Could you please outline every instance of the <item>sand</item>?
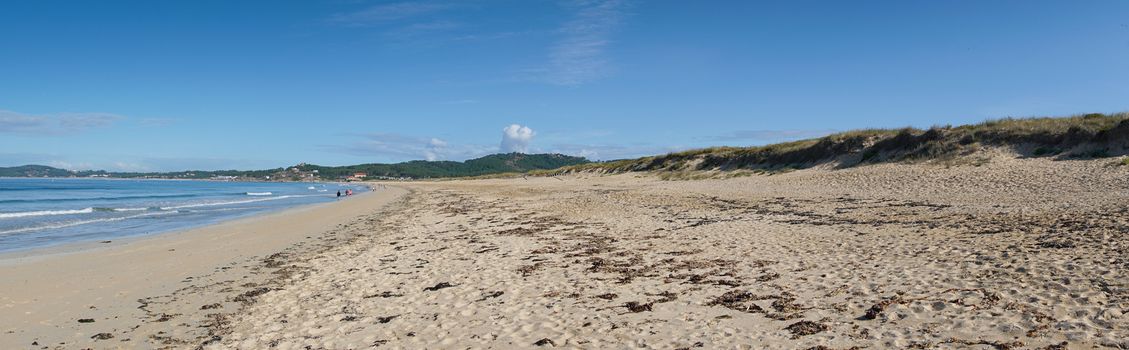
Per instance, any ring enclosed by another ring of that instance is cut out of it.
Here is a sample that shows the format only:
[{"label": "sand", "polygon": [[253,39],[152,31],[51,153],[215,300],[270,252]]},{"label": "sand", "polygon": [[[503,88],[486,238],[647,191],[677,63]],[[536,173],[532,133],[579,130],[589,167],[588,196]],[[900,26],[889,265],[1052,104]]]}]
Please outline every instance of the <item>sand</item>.
[{"label": "sand", "polygon": [[210,338],[208,327],[197,327],[211,322],[207,314],[237,311],[241,303],[230,301],[213,291],[227,288],[243,290],[269,281],[270,275],[256,272],[263,259],[273,254],[317,250],[343,239],[340,227],[377,212],[385,204],[397,200],[405,191],[394,189],[359,195],[333,203],[313,205],[201,228],[141,238],[115,240],[105,243],[70,245],[33,251],[0,255],[0,349],[40,348],[156,348],[172,344],[176,348],[184,348]]},{"label": "sand", "polygon": [[[545,178],[388,183],[411,192],[394,205],[355,216],[346,225],[330,227],[316,249],[289,249],[285,254],[237,262],[255,284],[228,283],[153,295],[143,329],[165,332],[128,346],[219,349],[509,348],[810,349],[1080,349],[1129,347],[1129,208],[1129,167],[1110,166],[1111,160],[1059,161],[1001,156],[981,165],[889,164],[837,170],[819,169],[711,180],[664,181],[649,173],[602,176],[587,174]],[[208,305],[209,300],[224,301],[204,322],[183,322],[178,312]],[[97,348],[114,348],[126,334],[83,344]],[[83,326],[67,324],[68,333]]]}]

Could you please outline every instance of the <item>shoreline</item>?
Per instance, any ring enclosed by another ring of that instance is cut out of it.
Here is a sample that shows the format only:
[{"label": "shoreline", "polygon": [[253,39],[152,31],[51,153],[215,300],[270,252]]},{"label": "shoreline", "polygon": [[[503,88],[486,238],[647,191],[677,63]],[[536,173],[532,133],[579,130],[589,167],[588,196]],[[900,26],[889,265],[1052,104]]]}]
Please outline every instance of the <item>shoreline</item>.
[{"label": "shoreline", "polygon": [[[301,203],[288,206],[261,211],[246,213],[237,216],[222,218],[212,218],[201,223],[186,224],[179,227],[160,229],[153,231],[134,233],[122,236],[115,236],[99,238],[85,238],[78,240],[65,240],[37,245],[17,247],[7,250],[0,249],[0,267],[10,260],[18,258],[27,258],[42,254],[57,254],[99,248],[106,242],[130,242],[145,238],[178,233],[206,227],[244,220],[251,220],[257,218],[315,206],[332,204],[341,200],[339,196],[338,201],[328,202]],[[118,181],[139,181],[158,180],[181,181],[198,181],[205,182],[210,180],[178,179],[130,179],[100,178],[95,180]],[[340,185],[365,189],[361,191],[355,191],[355,196],[360,196],[374,192],[371,186],[364,184],[356,184],[336,183]],[[90,180],[86,178],[54,178],[67,180],[71,179],[82,180]],[[273,183],[260,181],[246,183]],[[10,179],[28,179],[26,178],[6,178]],[[317,182],[300,182],[312,184]],[[332,193],[325,196],[332,197]]]},{"label": "shoreline", "polygon": [[[104,347],[106,343],[95,345],[90,337],[104,333],[127,339],[121,334],[149,330],[144,324],[136,324],[147,317],[143,300],[171,294],[205,278],[221,278],[234,281],[258,279],[247,262],[259,262],[263,257],[305,245],[312,245],[345,223],[383,209],[406,193],[403,189],[392,187],[382,191],[368,191],[338,202],[313,204],[187,229],[115,240],[107,244],[93,242],[71,243],[22,251],[0,253],[0,309],[0,348],[24,348],[33,343],[63,347]],[[179,310],[179,314],[201,313],[200,305],[196,305],[190,310]],[[140,344],[121,343],[121,346],[133,347]]]},{"label": "shoreline", "polygon": [[[33,247],[0,252],[0,267],[16,263],[23,263],[19,260],[33,260],[38,258],[94,251],[116,245],[124,245],[168,235],[177,235],[215,226],[231,224],[246,224],[266,218],[315,209],[319,207],[330,206],[342,202],[340,200],[333,202],[300,204],[292,207],[288,207],[273,211],[254,213],[217,222],[207,223],[200,226],[194,226],[110,239],[106,240],[70,241],[44,246]],[[370,189],[364,192],[357,193],[353,197],[359,198],[376,192]]]}]

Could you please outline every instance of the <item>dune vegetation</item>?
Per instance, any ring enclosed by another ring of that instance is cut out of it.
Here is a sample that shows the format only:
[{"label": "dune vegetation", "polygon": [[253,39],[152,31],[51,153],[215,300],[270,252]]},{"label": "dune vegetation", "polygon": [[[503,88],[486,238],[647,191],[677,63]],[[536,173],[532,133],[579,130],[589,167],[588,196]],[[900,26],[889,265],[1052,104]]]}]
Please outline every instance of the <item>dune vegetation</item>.
[{"label": "dune vegetation", "polygon": [[[1129,150],[1129,112],[1112,114],[1095,113],[1065,117],[1011,118],[992,120],[976,124],[956,126],[937,126],[927,129],[908,128],[894,129],[866,129],[843,132],[817,138],[752,147],[713,147],[640,158],[582,164],[550,170],[533,171],[530,175],[551,175],[575,172],[590,172],[613,173],[636,171],[664,171],[675,172],[713,170],[729,171],[740,170],[777,172],[823,165],[830,165],[839,168],[887,162],[906,162],[940,160],[951,161],[962,159],[988,148],[1000,148],[1009,149],[1024,157],[1053,157],[1057,159],[1079,159],[1109,157],[1124,154]],[[976,164],[976,160],[969,160],[969,164]]]}]

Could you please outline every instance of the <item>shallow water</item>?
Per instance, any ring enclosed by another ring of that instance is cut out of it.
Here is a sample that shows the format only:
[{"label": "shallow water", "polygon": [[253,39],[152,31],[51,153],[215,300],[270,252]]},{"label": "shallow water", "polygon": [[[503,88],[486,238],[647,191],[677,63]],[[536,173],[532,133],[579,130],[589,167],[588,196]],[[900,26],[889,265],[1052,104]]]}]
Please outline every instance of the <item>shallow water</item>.
[{"label": "shallow water", "polygon": [[0,178],[0,252],[42,247],[71,242],[98,241],[185,229],[300,205],[334,201],[338,190],[364,191],[364,186],[327,183],[223,182],[212,181],[25,178]]}]

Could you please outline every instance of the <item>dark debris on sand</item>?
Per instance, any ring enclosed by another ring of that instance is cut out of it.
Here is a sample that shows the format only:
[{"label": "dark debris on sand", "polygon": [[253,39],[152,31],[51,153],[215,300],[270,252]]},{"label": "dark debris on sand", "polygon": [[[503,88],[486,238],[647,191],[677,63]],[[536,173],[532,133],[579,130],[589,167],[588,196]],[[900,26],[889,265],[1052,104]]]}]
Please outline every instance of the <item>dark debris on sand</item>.
[{"label": "dark debris on sand", "polygon": [[648,312],[652,311],[654,302],[642,303],[634,301],[624,303],[623,307],[627,308],[629,312],[634,313],[644,312]]},{"label": "dark debris on sand", "polygon": [[456,285],[446,282],[442,282],[430,287],[426,287],[422,290],[425,291],[437,291],[441,289],[453,287],[457,286]]},{"label": "dark debris on sand", "polygon": [[820,333],[829,329],[827,325],[807,320],[803,320],[792,324],[786,327],[785,329],[792,333],[794,338]]},{"label": "dark debris on sand", "polygon": [[114,338],[114,335],[110,333],[99,333],[92,336],[91,339],[100,340],[106,340]]}]

